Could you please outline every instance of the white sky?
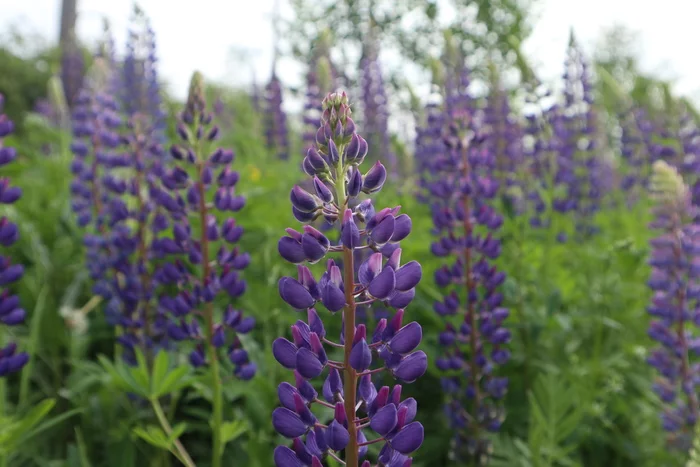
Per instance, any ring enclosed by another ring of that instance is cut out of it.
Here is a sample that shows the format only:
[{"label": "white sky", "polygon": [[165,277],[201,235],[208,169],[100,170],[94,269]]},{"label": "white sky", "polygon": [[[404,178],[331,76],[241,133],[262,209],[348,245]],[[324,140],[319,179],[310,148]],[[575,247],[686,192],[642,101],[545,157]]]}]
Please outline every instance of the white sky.
[{"label": "white sky", "polygon": [[[676,79],[676,90],[700,102],[700,55],[697,49],[697,30],[700,17],[700,0],[691,0],[539,0],[533,34],[524,47],[527,55],[544,81],[557,79],[561,72],[570,27],[587,50],[591,51],[603,28],[615,24],[622,24],[639,33],[639,48],[642,68],[664,77]],[[161,76],[170,84],[171,92],[180,97],[185,94],[190,75],[196,69],[210,78],[233,84],[249,83],[254,72],[259,82],[267,80],[272,59],[273,38],[270,21],[275,0],[138,0],[151,19],[156,34]],[[53,42],[58,36],[60,0],[0,0],[0,38],[13,26],[21,32],[41,36]],[[99,36],[103,16],[111,22],[118,44],[124,44],[132,2],[125,0],[79,0],[78,35],[86,41]],[[247,57],[241,58],[241,51],[247,51]],[[285,68],[279,73],[285,81]],[[288,9],[286,1],[282,0],[283,7]],[[290,73],[296,73],[296,68],[290,68]]]}]

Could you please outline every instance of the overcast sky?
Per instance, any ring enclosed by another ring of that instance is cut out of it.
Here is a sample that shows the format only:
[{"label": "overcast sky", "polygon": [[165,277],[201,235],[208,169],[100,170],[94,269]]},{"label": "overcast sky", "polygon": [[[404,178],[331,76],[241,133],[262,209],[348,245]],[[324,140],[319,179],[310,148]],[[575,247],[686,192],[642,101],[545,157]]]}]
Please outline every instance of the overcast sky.
[{"label": "overcast sky", "polygon": [[[700,101],[700,56],[696,32],[700,18],[700,0],[665,0],[661,2],[649,0],[539,0],[535,15],[534,32],[524,46],[527,55],[544,81],[556,79],[560,75],[570,27],[587,50],[591,51],[602,30],[615,24],[621,24],[639,33],[639,48],[642,68],[667,78],[675,78],[677,91]],[[194,70],[201,70],[207,77],[235,84],[249,82],[255,72],[259,81],[264,81],[269,75],[273,44],[270,20],[275,0],[198,0],[194,1],[140,0],[139,3],[151,19],[157,36],[161,76],[170,83],[172,92],[179,97],[185,94],[189,77]],[[22,32],[41,36],[54,42],[58,35],[60,0],[0,0],[0,35],[6,33],[12,25]],[[78,35],[85,41],[99,36],[103,17],[110,19],[118,43],[124,43],[132,2],[125,0],[79,0]],[[235,54],[248,50],[248,64],[241,66]],[[283,8],[288,8],[286,1],[282,0]]]}]

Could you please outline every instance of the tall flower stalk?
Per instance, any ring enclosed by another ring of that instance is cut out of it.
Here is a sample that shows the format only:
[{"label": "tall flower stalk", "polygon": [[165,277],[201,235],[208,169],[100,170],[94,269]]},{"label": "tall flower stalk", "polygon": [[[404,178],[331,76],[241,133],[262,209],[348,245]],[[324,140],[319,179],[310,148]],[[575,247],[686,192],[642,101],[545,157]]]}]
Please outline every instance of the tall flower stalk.
[{"label": "tall flower stalk", "polygon": [[160,272],[178,287],[176,296],[162,295],[159,306],[169,312],[168,334],[177,341],[191,340],[195,345],[190,355],[190,361],[194,367],[208,367],[212,394],[212,466],[221,467],[224,446],[222,437],[223,423],[222,360],[227,361],[234,375],[243,380],[250,380],[254,375],[256,370],[238,336],[252,330],[255,322],[252,317],[244,318],[242,313],[229,305],[220,316],[215,309],[215,303],[218,298],[236,299],[244,293],[246,284],[239,273],[250,263],[250,256],[235,246],[244,231],[231,217],[221,223],[215,215],[237,212],[245,205],[245,198],[236,194],[235,188],[240,175],[229,167],[234,156],[232,151],[215,147],[220,129],[212,123],[213,116],[205,101],[203,76],[196,72],[192,79],[186,106],[179,118],[178,131],[181,143],[172,147],[170,153],[176,161],[176,167],[166,172],[161,180],[170,193],[161,193],[174,221],[174,238],[164,238],[162,246],[169,251],[179,252],[187,257],[187,261],[178,262]]},{"label": "tall flower stalk", "polygon": [[278,158],[285,160],[289,158],[289,146],[287,120],[287,115],[283,108],[283,97],[282,84],[277,75],[274,64],[270,80],[265,88],[265,100],[264,131],[268,149],[274,151]]},{"label": "tall flower stalk", "polygon": [[449,129],[445,137],[445,149],[433,159],[432,171],[433,177],[427,187],[432,200],[433,221],[439,238],[431,247],[432,253],[449,261],[435,273],[436,284],[444,290],[444,299],[435,303],[434,310],[448,322],[438,339],[445,352],[435,363],[444,373],[442,384],[448,398],[446,411],[454,433],[452,454],[458,461],[482,466],[489,462],[490,446],[486,432],[498,430],[505,415],[498,402],[505,395],[508,379],[496,376],[495,367],[506,363],[511,354],[505,347],[511,336],[510,331],[502,326],[509,312],[501,306],[503,297],[498,290],[506,276],[491,263],[500,255],[501,245],[495,234],[504,221],[491,205],[499,185],[491,177],[493,166],[493,152],[482,149],[483,139],[479,125],[473,118],[473,109],[462,78],[462,85],[455,89],[449,112]]},{"label": "tall flower stalk", "polygon": [[363,118],[363,123],[368,132],[368,139],[371,146],[377,148],[377,152],[387,158],[389,163],[389,173],[393,176],[398,176],[398,163],[392,147],[389,129],[389,103],[379,58],[378,42],[370,38],[363,48],[363,55],[360,62]]},{"label": "tall flower stalk", "polygon": [[[401,401],[401,386],[375,388],[371,375],[386,371],[401,382],[413,382],[427,370],[427,358],[424,352],[415,350],[422,338],[421,326],[414,321],[402,327],[405,308],[412,300],[421,277],[421,266],[413,260],[401,266],[399,242],[411,232],[411,220],[396,207],[375,211],[371,199],[365,199],[351,209],[351,202],[362,193],[373,194],[381,189],[386,179],[386,170],[379,161],[364,176],[359,169],[368,151],[366,140],[356,134],[347,96],[343,93],[331,93],[324,99],[321,125],[316,134],[317,147],[310,149],[303,163],[304,171],[313,178],[314,194],[295,186],[290,195],[293,214],[300,221],[307,224],[322,216],[331,225],[340,220],[340,242],[334,246],[325,235],[309,225],[305,225],[302,233],[290,228],[279,242],[278,249],[283,259],[298,265],[298,278],[284,277],[278,282],[281,298],[296,310],[306,310],[307,321],[299,320],[291,328],[293,341],[280,337],[273,343],[273,354],[281,365],[295,372],[295,384],[282,383],[277,390],[281,404],[272,414],[273,427],[282,435],[293,440],[292,447],[280,446],[275,449],[274,460],[277,467],[310,466],[320,467],[325,456],[340,460],[348,467],[358,467],[370,444],[383,443],[376,466],[410,466],[409,455],[423,443],[423,426],[415,420],[417,402],[411,398]],[[380,319],[373,333],[356,320],[356,308],[361,305],[372,306],[382,303],[397,310],[391,319]],[[328,339],[321,314],[314,308],[319,301],[331,315],[342,311],[342,328],[338,342]],[[329,259],[318,283],[305,263],[316,264],[330,253],[341,254],[342,263]],[[372,254],[355,271],[354,254],[358,250],[370,250]],[[309,381],[320,376],[327,372],[321,399]],[[331,413],[320,419],[311,411],[312,407],[325,407]],[[377,433],[377,437],[369,441],[365,433],[368,428]],[[326,347],[339,353],[338,359],[326,353]],[[372,369],[376,356],[383,363]],[[369,460],[364,460],[362,467],[373,465]]]},{"label": "tall flower stalk", "polygon": [[[26,313],[19,303],[19,298],[11,293],[8,286],[21,278],[24,272],[24,267],[20,264],[13,264],[10,258],[3,254],[0,258],[0,286],[2,290],[0,294],[0,322],[6,326],[14,326],[24,322]],[[24,352],[18,352],[16,342],[7,342],[3,335],[0,351],[0,378],[20,370],[26,365],[30,356]],[[16,159],[16,150],[11,147],[4,146],[3,139],[14,131],[14,124],[3,112],[4,96],[0,93],[0,167],[5,166]],[[0,246],[11,247],[19,239],[19,231],[17,225],[10,221],[6,216],[1,216],[0,221]],[[9,178],[0,176],[0,204],[7,205],[15,203],[23,193],[19,187],[11,186]],[[4,403],[5,394],[0,394],[3,399],[0,403]]]},{"label": "tall flower stalk", "polygon": [[651,241],[652,251],[650,262],[652,270],[648,284],[654,293],[648,312],[655,318],[649,326],[649,336],[660,344],[649,356],[648,361],[660,374],[653,388],[665,405],[661,416],[663,427],[669,434],[668,439],[669,444],[686,452],[690,449],[700,410],[697,392],[699,367],[690,357],[697,352],[697,339],[692,331],[692,322],[698,319],[697,304],[700,294],[700,271],[697,266],[697,259],[700,252],[700,226],[692,222],[697,214],[697,207],[692,204],[690,191],[676,170],[663,161],[656,161],[653,167],[651,188],[655,201],[653,212],[656,218],[650,226],[659,231],[659,236]]},{"label": "tall flower stalk", "polygon": [[163,144],[165,140],[166,115],[163,109],[157,66],[157,54],[155,38],[155,33],[143,11],[135,5],[126,47],[126,53],[122,69],[123,74],[121,99],[124,112],[130,117],[138,113],[143,116],[144,122],[148,124],[157,142]]}]

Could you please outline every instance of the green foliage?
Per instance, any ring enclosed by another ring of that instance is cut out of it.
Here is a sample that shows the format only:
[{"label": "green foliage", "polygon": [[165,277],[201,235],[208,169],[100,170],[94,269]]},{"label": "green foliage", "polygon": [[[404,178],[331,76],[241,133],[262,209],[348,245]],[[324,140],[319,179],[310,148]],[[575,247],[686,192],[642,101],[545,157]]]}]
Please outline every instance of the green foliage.
[{"label": "green foliage", "polygon": [[54,51],[39,51],[26,58],[17,55],[10,49],[4,47],[0,49],[0,93],[6,96],[5,110],[9,117],[16,122],[18,129],[18,134],[24,134],[24,118],[34,107],[37,100],[46,96],[47,84],[50,74],[50,63],[55,59],[56,55]]},{"label": "green foliage", "polygon": [[[503,253],[498,263],[509,276],[503,290],[511,315],[513,359],[503,371],[510,379],[506,419],[500,434],[494,436],[494,466],[544,467],[565,466],[681,466],[685,461],[667,452],[659,419],[659,403],[650,390],[653,376],[645,360],[650,341],[646,335],[647,277],[649,202],[645,197],[631,210],[611,198],[596,220],[602,233],[558,244],[550,231],[533,229],[503,201],[502,211],[509,213],[502,232]],[[142,354],[133,368],[114,359],[114,332],[104,321],[100,303],[91,300],[81,237],[70,212],[67,136],[36,121],[27,121],[28,138],[12,137],[6,142],[19,148],[20,160],[6,170],[25,195],[18,203],[2,211],[18,223],[22,236],[10,254],[27,268],[19,292],[31,325],[14,336],[33,358],[19,377],[8,379],[7,399],[19,403],[7,406],[0,434],[14,440],[8,465],[104,467],[170,465],[183,458],[176,443],[181,443],[200,466],[208,466],[211,431],[210,418],[211,392],[208,379],[195,373],[183,357],[160,352],[150,360]],[[249,287],[238,306],[258,321],[253,333],[241,339],[259,371],[251,382],[240,382],[223,370],[225,410],[222,434],[224,465],[272,467],[271,450],[283,441],[272,429],[269,416],[277,404],[277,384],[290,376],[272,357],[270,343],[299,318],[276,294],[278,277],[294,273],[294,267],[278,259],[277,242],[286,227],[295,225],[288,203],[289,189],[303,179],[297,158],[282,162],[265,150],[258,118],[245,94],[214,89],[232,113],[231,125],[224,127],[222,145],[236,149],[235,168],[241,172],[240,191],[249,201],[235,219],[246,228],[240,247],[253,256],[245,275]],[[439,376],[433,362],[438,353],[437,335],[444,325],[431,308],[440,295],[432,276],[442,262],[430,253],[432,221],[429,207],[415,201],[415,179],[389,182],[378,197],[380,206],[398,205],[413,218],[413,232],[402,244],[404,257],[420,261],[425,274],[407,314],[422,324],[425,338],[422,347],[431,359],[428,375],[403,390],[420,401],[418,416],[429,435],[415,459],[414,466],[460,465],[449,457],[450,435],[444,416]],[[58,311],[66,308],[89,322],[85,333]],[[573,233],[575,228],[565,217],[552,218],[557,228]]]}]

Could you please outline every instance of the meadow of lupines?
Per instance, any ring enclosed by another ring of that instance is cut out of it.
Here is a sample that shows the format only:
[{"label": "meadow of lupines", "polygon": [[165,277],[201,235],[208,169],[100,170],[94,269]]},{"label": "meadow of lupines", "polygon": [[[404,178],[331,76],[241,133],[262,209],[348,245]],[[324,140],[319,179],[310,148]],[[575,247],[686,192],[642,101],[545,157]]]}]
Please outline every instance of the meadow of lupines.
[{"label": "meadow of lupines", "polygon": [[[332,34],[326,30],[313,42],[301,92],[303,111],[288,113],[287,97],[294,95],[276,62],[263,90],[227,89],[194,72],[185,102],[173,102],[159,82],[156,35],[143,11],[135,11],[123,56],[107,33],[88,60],[74,49],[63,51],[63,98],[40,102],[43,119],[30,119],[20,134],[1,108],[13,95],[0,96],[0,286],[0,466],[154,466],[403,467],[414,466],[692,466],[700,452],[698,380],[700,272],[698,250],[700,126],[687,102],[664,114],[621,97],[613,113],[601,104],[596,71],[576,40],[570,41],[560,85],[551,90],[538,81],[512,87],[495,63],[477,63],[447,42],[409,136],[392,132],[401,95],[384,73],[380,39],[369,33],[354,70],[342,70],[333,52]],[[70,106],[70,129],[56,124],[63,101]]]}]

